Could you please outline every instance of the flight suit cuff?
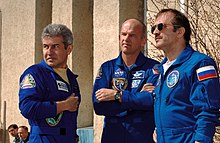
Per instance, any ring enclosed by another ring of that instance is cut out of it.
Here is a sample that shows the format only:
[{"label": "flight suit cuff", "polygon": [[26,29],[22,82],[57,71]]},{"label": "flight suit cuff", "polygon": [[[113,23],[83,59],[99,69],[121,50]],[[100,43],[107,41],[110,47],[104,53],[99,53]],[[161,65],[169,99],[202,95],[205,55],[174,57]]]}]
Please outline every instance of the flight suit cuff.
[{"label": "flight suit cuff", "polygon": [[130,92],[128,91],[122,91],[121,94],[121,102],[124,106],[125,105],[129,102],[129,96]]}]

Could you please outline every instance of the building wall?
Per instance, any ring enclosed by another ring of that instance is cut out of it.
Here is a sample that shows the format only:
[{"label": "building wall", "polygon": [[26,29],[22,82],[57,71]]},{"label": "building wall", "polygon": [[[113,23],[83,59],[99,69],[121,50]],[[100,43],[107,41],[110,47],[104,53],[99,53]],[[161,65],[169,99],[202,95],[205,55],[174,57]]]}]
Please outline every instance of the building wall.
[{"label": "building wall", "polygon": [[0,84],[1,88],[0,94],[1,92],[0,100],[1,98],[1,123],[3,118],[3,101],[6,101],[6,113],[7,125],[13,122],[20,124],[27,124],[27,121],[23,119],[19,111],[18,106],[18,97],[19,77],[25,68],[30,65],[34,63],[35,39],[35,23],[32,21],[35,21],[35,2],[28,0],[23,0],[18,2],[8,1],[1,1],[2,21],[1,33],[2,37],[1,48],[1,76],[0,74],[1,82]]}]

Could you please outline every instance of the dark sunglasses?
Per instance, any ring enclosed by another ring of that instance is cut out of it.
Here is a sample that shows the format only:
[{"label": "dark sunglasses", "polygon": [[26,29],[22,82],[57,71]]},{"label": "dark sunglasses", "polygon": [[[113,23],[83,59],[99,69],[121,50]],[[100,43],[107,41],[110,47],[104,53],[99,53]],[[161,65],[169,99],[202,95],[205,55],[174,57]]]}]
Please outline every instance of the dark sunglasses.
[{"label": "dark sunglasses", "polygon": [[[152,35],[155,30],[156,28],[156,26],[159,31],[163,30],[163,27],[164,29],[167,25],[171,25],[173,24],[168,24],[160,23],[151,27],[151,31]],[[182,26],[178,25],[173,25],[175,29],[179,28]]]}]

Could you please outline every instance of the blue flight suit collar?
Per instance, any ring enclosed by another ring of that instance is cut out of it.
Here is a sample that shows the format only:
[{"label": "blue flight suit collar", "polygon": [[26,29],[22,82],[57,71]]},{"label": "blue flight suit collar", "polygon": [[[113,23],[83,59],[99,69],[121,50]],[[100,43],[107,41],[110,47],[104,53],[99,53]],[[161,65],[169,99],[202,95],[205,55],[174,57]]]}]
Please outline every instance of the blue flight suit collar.
[{"label": "blue flight suit collar", "polygon": [[[190,45],[187,45],[185,48],[180,54],[177,58],[175,62],[174,62],[172,66],[178,65],[183,63],[189,59],[193,53],[194,52],[195,52]],[[167,61],[168,60],[166,56],[163,61],[161,63],[159,67],[159,69],[161,72],[159,73],[163,73],[163,64],[167,62]]]},{"label": "blue flight suit collar", "polygon": [[51,71],[54,72],[53,68],[46,64],[46,63],[43,59],[40,63],[42,66]]},{"label": "blue flight suit collar", "polygon": [[[57,74],[53,69],[53,68],[48,65],[47,64],[43,59],[40,63],[41,65],[50,71]],[[67,68],[67,74],[68,76],[69,72],[71,72],[69,68]],[[78,76],[79,75],[77,75],[73,73],[72,73],[76,79]]]},{"label": "blue flight suit collar", "polygon": [[[146,58],[142,52],[140,52],[134,64],[132,65],[131,69],[136,67],[140,67],[142,65],[146,62]],[[116,60],[116,65],[121,66],[119,67],[123,67],[126,66],[123,61],[122,56],[122,52],[120,52],[120,53]]]}]

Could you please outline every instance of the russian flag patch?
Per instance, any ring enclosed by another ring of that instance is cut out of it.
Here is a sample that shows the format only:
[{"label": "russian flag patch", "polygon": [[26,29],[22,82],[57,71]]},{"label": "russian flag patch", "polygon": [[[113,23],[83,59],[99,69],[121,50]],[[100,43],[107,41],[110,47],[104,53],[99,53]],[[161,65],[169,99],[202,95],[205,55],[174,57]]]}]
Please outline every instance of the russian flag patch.
[{"label": "russian flag patch", "polygon": [[197,76],[199,81],[200,81],[211,78],[217,78],[217,73],[214,67],[215,66],[204,66],[206,67],[202,67],[198,69],[197,69],[196,73],[197,71]]}]

